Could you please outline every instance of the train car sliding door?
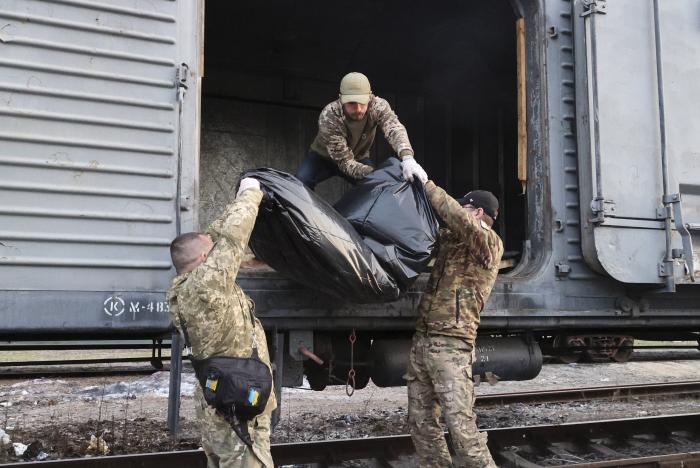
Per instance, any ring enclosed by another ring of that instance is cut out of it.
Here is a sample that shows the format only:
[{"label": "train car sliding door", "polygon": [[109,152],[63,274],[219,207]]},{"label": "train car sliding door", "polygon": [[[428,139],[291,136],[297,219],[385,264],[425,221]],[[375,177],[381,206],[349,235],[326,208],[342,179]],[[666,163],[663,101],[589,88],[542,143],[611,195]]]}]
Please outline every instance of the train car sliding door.
[{"label": "train car sliding door", "polygon": [[66,335],[154,333],[167,331],[169,320],[164,294],[173,276],[167,246],[179,230],[192,230],[196,223],[195,197],[198,142],[199,42],[203,0],[103,0],[92,2],[68,0],[10,0],[0,3],[0,249],[0,334],[14,339],[24,334]]},{"label": "train car sliding door", "polygon": [[696,117],[700,104],[700,88],[697,83],[700,46],[699,10],[696,0],[617,0],[613,2],[576,0],[574,4],[576,51],[577,120],[580,155],[582,243],[585,259],[591,267],[624,283],[655,284],[673,292],[677,284],[692,283],[699,276],[700,224],[700,120]]}]

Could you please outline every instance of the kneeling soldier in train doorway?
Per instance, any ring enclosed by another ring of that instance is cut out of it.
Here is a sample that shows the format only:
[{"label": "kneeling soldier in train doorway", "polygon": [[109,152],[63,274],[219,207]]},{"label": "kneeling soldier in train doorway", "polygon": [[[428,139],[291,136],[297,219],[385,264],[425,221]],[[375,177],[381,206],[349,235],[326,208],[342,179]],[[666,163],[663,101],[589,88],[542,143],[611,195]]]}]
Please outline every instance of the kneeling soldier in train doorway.
[{"label": "kneeling soldier in train doorway", "polygon": [[402,160],[402,170],[405,178],[412,180],[414,176],[420,179],[427,178],[425,171],[414,159],[414,152],[409,140],[405,126],[401,123],[387,101],[373,94],[368,78],[363,73],[351,72],[341,79],[338,99],[326,105],[319,116],[318,125],[318,132],[295,176],[313,191],[317,184],[333,176],[340,176],[353,184],[362,179],[374,170],[370,157],[370,151],[374,143],[377,129],[381,130],[398,158]]},{"label": "kneeling soldier in train doorway", "polygon": [[[502,241],[491,228],[498,213],[498,201],[492,193],[480,190],[472,191],[458,201],[429,180],[425,185],[426,192],[434,209],[446,225],[439,236],[439,253],[425,292],[418,307],[418,319],[410,355],[407,375],[409,426],[421,467],[496,467],[486,445],[487,435],[478,431],[474,411],[474,388],[472,378],[472,367],[476,334],[480,319],[480,314],[496,280],[503,251]],[[448,428],[456,457],[451,458],[439,421],[441,411]]]},{"label": "kneeling soldier in train doorway", "polygon": [[[235,282],[263,195],[258,180],[246,178],[241,181],[236,200],[228,206],[222,216],[211,224],[206,233],[191,232],[178,237],[171,243],[171,256],[178,275],[173,281],[168,297],[172,321],[191,347],[195,368],[216,359],[225,363],[227,358],[239,358],[228,361],[252,363],[263,369],[271,385],[270,361],[264,332],[261,323],[254,315],[254,303]],[[249,401],[241,403],[241,407],[248,405],[253,409],[258,403],[260,413],[249,419],[245,418],[236,425],[232,414],[212,404],[214,394],[220,400],[225,387],[226,373],[218,368],[204,366],[204,374],[197,372],[200,385],[195,390],[195,408],[202,436],[202,445],[208,459],[208,468],[273,467],[269,441],[271,414],[277,405],[273,391],[265,402],[258,387],[250,388]]]}]

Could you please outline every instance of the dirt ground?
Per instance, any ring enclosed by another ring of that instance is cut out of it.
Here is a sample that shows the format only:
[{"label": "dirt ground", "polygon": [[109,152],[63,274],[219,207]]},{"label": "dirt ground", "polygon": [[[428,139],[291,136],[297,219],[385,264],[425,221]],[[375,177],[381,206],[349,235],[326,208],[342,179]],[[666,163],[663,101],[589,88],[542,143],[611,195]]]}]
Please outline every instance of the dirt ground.
[{"label": "dirt ground", "polygon": [[[157,372],[151,375],[80,378],[0,379],[0,456],[0,462],[24,459],[71,457],[103,453],[119,454],[198,447],[192,395],[195,383],[193,373],[183,374],[180,437],[174,443],[166,431],[168,372]],[[379,388],[370,384],[350,397],[346,396],[344,386],[331,387],[320,393],[304,388],[283,389],[281,419],[272,436],[273,443],[406,433],[407,404],[405,387]],[[631,362],[624,364],[546,364],[537,379],[521,382],[500,382],[493,386],[482,383],[477,389],[477,394],[487,394],[562,388],[574,388],[623,384],[693,380],[700,376],[700,360],[676,360],[661,362]],[[648,416],[700,411],[700,402],[697,398],[669,399],[662,398],[657,400],[605,401],[534,405],[516,404],[478,410],[479,427],[486,428],[567,422],[635,416]],[[30,446],[23,455],[17,455],[23,445]],[[97,437],[90,448],[91,435]]]}]

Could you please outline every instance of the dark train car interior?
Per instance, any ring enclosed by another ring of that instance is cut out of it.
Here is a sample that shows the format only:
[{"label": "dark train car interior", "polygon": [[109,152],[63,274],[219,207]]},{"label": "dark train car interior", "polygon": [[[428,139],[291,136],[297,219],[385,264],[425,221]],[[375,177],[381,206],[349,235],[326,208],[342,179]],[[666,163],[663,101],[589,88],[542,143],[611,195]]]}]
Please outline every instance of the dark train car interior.
[{"label": "dark train car interior", "polygon": [[[316,133],[318,115],[322,107],[337,97],[340,78],[349,71],[361,71],[369,77],[375,94],[388,100],[407,130],[418,159],[433,180],[456,197],[474,189],[489,189],[500,199],[501,209],[496,228],[504,240],[507,255],[515,265],[527,235],[527,203],[517,172],[517,125],[516,16],[509,0],[485,2],[446,2],[439,4],[365,0],[357,2],[285,1],[276,0],[264,2],[210,2],[206,3],[200,180],[200,224],[205,225],[221,211],[242,171],[253,167],[268,166],[294,173]],[[321,184],[317,191],[332,202],[347,188],[345,182],[336,178]],[[371,155],[377,163],[392,155],[392,149],[379,134]]]}]

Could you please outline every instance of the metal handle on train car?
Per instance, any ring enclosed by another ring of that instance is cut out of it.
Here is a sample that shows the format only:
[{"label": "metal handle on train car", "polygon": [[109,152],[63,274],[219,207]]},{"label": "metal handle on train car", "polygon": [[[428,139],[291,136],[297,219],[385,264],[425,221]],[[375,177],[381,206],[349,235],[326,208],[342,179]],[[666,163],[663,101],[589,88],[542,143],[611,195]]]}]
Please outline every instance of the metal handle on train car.
[{"label": "metal handle on train car", "polygon": [[683,258],[687,266],[690,279],[695,282],[694,251],[693,250],[692,238],[688,225],[684,223],[682,213],[681,198],[680,194],[676,193],[663,198],[664,204],[670,204],[673,208],[673,217],[676,230],[681,236],[683,248]]}]

